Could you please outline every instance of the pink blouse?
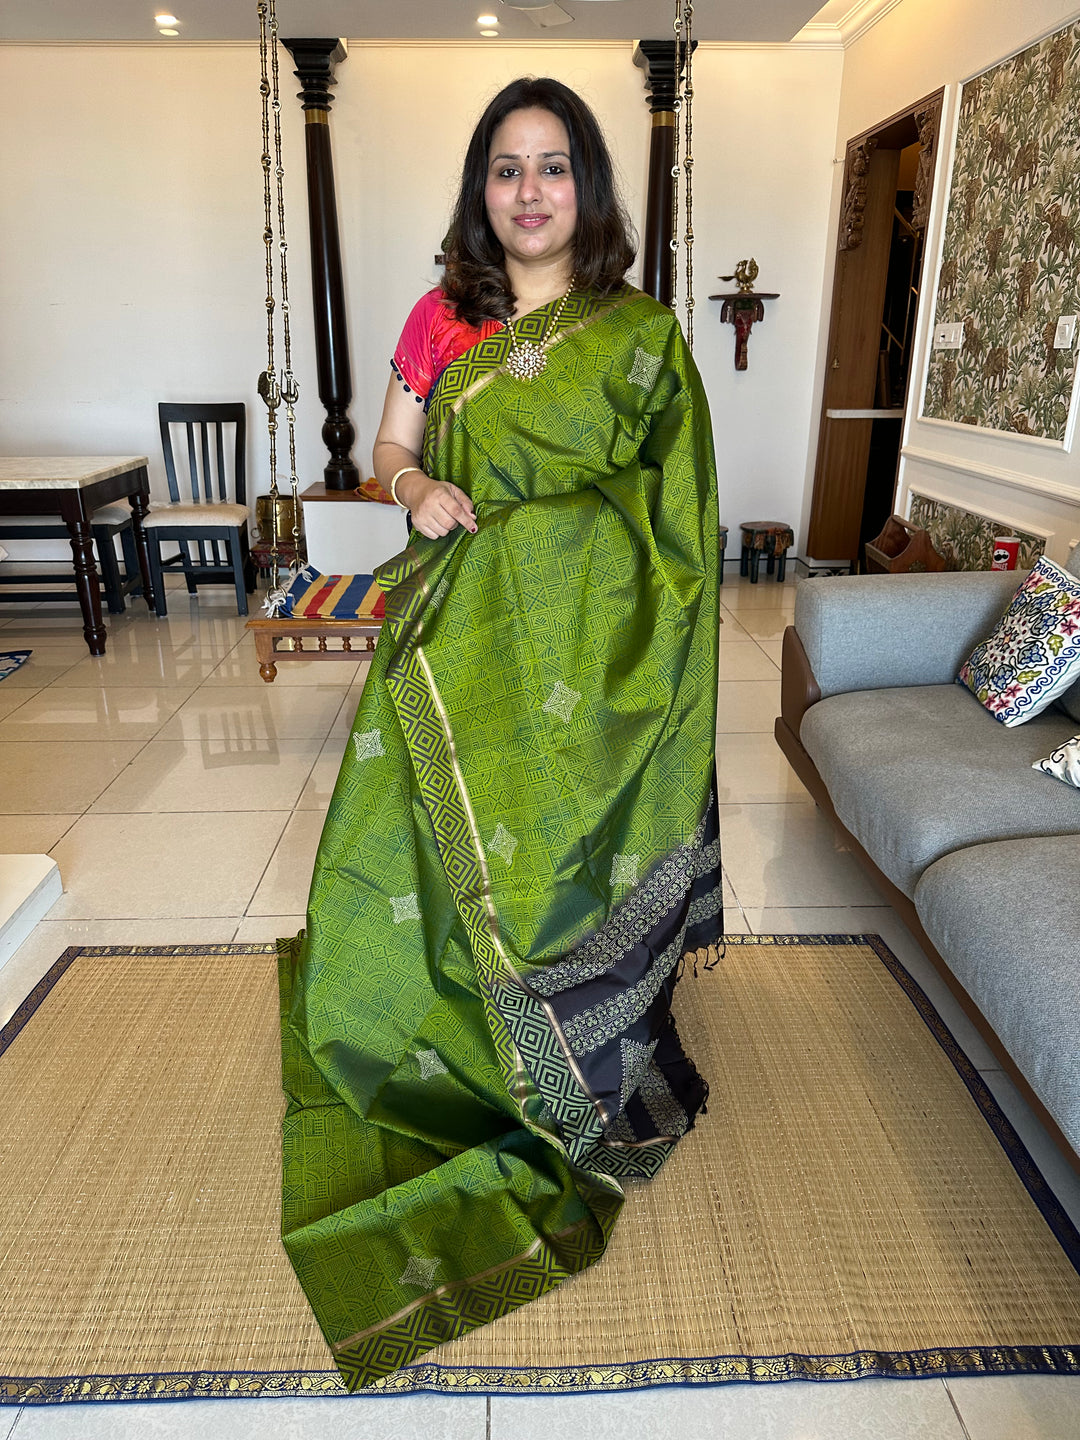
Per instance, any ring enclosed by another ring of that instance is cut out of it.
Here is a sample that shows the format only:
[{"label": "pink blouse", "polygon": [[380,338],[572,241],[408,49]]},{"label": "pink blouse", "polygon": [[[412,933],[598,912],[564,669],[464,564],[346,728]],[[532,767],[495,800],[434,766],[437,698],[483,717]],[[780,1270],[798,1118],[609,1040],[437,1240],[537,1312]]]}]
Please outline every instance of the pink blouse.
[{"label": "pink blouse", "polygon": [[478,327],[456,318],[453,307],[445,301],[441,290],[437,288],[424,295],[413,308],[407,319],[391,362],[394,373],[407,392],[426,407],[431,391],[442,372],[465,351],[503,328],[503,321],[486,320]]}]

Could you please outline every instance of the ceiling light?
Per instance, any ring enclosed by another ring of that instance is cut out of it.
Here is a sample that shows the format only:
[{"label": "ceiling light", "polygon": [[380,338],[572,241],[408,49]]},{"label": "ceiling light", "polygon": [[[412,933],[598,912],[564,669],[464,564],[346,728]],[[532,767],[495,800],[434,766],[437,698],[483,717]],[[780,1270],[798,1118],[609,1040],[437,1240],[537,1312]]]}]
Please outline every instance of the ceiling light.
[{"label": "ceiling light", "polygon": [[484,29],[479,32],[482,37],[493,38],[497,38],[499,34],[498,30],[490,29]]},{"label": "ceiling light", "polygon": [[166,26],[174,26],[179,23],[177,18],[173,15],[165,13],[161,13],[154,16],[155,22],[159,27]]},{"label": "ceiling light", "polygon": [[175,37],[179,36],[180,31],[174,28],[159,27],[159,34],[168,37]]},{"label": "ceiling light", "polygon": [[477,17],[476,23],[483,26],[494,26],[499,23],[498,19],[495,15],[487,14],[482,14]]}]

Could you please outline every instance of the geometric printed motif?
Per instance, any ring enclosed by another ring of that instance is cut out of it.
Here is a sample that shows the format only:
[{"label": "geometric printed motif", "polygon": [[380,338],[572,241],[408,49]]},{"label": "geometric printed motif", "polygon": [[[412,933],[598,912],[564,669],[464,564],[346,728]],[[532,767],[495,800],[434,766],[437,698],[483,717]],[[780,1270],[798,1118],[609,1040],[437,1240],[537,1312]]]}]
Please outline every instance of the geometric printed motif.
[{"label": "geometric printed motif", "polygon": [[542,707],[544,712],[558,716],[565,724],[569,724],[574,710],[581,699],[581,693],[569,688],[559,681],[555,686],[551,694]]},{"label": "geometric printed motif", "polygon": [[508,867],[512,866],[513,856],[519,842],[500,822],[493,837],[488,845],[489,852],[494,854],[504,861]]},{"label": "geometric printed motif", "polygon": [[688,928],[711,918],[723,909],[723,882],[721,881],[712,890],[692,901],[688,911],[687,920]]},{"label": "geometric printed motif", "polygon": [[627,378],[630,382],[638,385],[647,391],[651,391],[653,387],[662,364],[662,357],[655,356],[638,347],[635,352],[634,362]]},{"label": "geometric printed motif", "polygon": [[658,1132],[662,1135],[678,1136],[685,1133],[689,1125],[689,1119],[685,1111],[676,1099],[659,1067],[654,1062],[648,1069],[641,1082],[640,1091],[641,1098]]},{"label": "geometric printed motif", "polygon": [[[507,1264],[483,1278],[427,1297],[402,1317],[363,1339],[335,1348],[335,1360],[351,1393],[408,1364],[419,1355],[530,1302],[574,1274],[588,1267],[602,1255],[621,1200],[613,1205],[611,1214],[583,1221],[567,1232],[537,1243],[534,1251]],[[400,1283],[420,1284],[421,1280],[404,1280]]]},{"label": "geometric printed motif", "polygon": [[[648,1180],[655,1176],[673,1151],[678,1140],[664,1136],[644,1144],[636,1143],[631,1131],[624,1144],[610,1143],[601,1145],[589,1158],[589,1168],[601,1171],[621,1182]],[[611,1127],[608,1134],[612,1142],[621,1141],[625,1138]]]},{"label": "geometric printed motif", "polygon": [[596,1107],[584,1093],[571,1072],[542,1004],[519,985],[511,984],[500,987],[496,1003],[516,1046],[537,1089],[552,1112],[560,1128],[568,1155],[574,1163],[580,1163],[595,1145],[601,1133],[602,1121]]},{"label": "geometric printed motif", "polygon": [[635,985],[624,988],[605,1000],[563,1022],[563,1033],[574,1054],[584,1056],[592,1053],[627,1030],[644,1015],[682,956],[686,930],[685,921],[674,939],[654,961],[643,977]]},{"label": "geometric printed motif", "polygon": [[404,896],[391,898],[394,925],[399,924],[407,920],[420,919],[417,896],[414,892]]},{"label": "geometric printed motif", "polygon": [[606,924],[572,950],[565,959],[529,975],[529,988],[545,996],[555,995],[597,978],[617,963],[651,930],[679,905],[696,878],[718,862],[710,854],[714,847],[702,847],[707,817],[700,821],[690,841],[675,850],[656,866],[647,879],[612,912]]},{"label": "geometric printed motif", "polygon": [[404,1271],[399,1280],[400,1284],[413,1285],[427,1290],[431,1288],[434,1282],[435,1275],[442,1263],[439,1258],[417,1257],[411,1257]]},{"label": "geometric printed motif", "polygon": [[622,1080],[620,1092],[621,1105],[624,1109],[629,1100],[638,1089],[650,1068],[656,1041],[647,1046],[623,1037],[620,1044],[620,1049],[622,1064]]},{"label": "geometric printed motif", "polygon": [[421,1080],[427,1080],[437,1075],[449,1073],[435,1049],[428,1049],[416,1052],[416,1057],[419,1067]]},{"label": "geometric printed motif", "polygon": [[358,762],[371,758],[384,755],[380,731],[376,729],[368,732],[357,732],[352,735],[356,753],[355,757]]},{"label": "geometric printed motif", "polygon": [[[473,346],[443,371],[429,397],[429,420],[425,429],[424,468],[429,475],[447,422],[459,401],[480,381],[494,379],[507,358],[510,350],[510,333],[504,329]],[[556,324],[551,327],[549,341],[571,327],[580,326],[599,317],[602,312],[611,313],[636,299],[632,290],[599,299],[583,290],[571,294]],[[515,323],[515,332],[521,340],[540,339],[546,334],[558,301],[553,301]]]},{"label": "geometric printed motif", "polygon": [[609,884],[613,886],[624,884],[636,885],[638,877],[639,859],[638,854],[626,854],[616,853],[613,857]]}]

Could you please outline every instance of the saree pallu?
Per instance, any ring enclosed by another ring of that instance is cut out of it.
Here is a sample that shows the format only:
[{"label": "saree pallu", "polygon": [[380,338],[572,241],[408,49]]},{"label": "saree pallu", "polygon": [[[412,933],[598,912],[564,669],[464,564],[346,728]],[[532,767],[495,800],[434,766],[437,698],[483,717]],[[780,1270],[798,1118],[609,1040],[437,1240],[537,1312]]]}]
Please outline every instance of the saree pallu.
[{"label": "saree pallu", "polygon": [[[700,1111],[708,1088],[680,1047],[669,1006],[684,960],[715,956],[722,925],[714,756],[717,689],[717,503],[709,417],[700,382],[671,311],[629,288],[605,299],[573,293],[549,342],[545,373],[525,383],[506,374],[507,332],[482,340],[447,368],[433,390],[425,435],[425,469],[470,493],[479,529],[413,543],[379,573],[387,613],[326,822],[314,874],[306,933],[280,947],[285,1092],[283,1238],[290,1258],[349,1388],[358,1388],[539,1295],[601,1257],[622,1204],[624,1180],[652,1176]],[[518,322],[519,339],[541,338],[553,306]]]}]

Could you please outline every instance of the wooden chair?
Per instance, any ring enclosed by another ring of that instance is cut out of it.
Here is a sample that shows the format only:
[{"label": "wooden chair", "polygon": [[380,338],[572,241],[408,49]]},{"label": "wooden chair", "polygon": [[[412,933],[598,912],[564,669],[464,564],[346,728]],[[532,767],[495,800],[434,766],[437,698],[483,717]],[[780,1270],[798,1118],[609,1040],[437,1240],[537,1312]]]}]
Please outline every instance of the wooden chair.
[{"label": "wooden chair", "polygon": [[[180,566],[184,571],[188,592],[195,595],[199,584],[234,584],[239,614],[248,614],[247,595],[255,590],[255,576],[247,539],[249,512],[246,502],[246,408],[242,402],[195,404],[158,404],[159,423],[171,504],[152,508],[143,523],[148,538],[156,614],[160,617],[167,615],[164,571]],[[174,454],[171,425],[185,426],[187,481],[182,487]],[[162,556],[162,541],[177,541],[179,553],[164,560]],[[226,445],[226,427],[234,426],[233,445]],[[190,489],[191,502],[181,498],[181,489]]]},{"label": "wooden chair", "polygon": [[[110,613],[124,613],[126,595],[142,591],[129,504],[123,502],[100,507],[93,515],[91,521],[102,591]],[[76,599],[73,569],[55,573],[49,566],[71,561],[32,561],[35,570],[0,576],[0,585],[20,586],[19,591],[3,593],[4,600],[34,602],[71,602]],[[6,516],[0,524],[0,539],[29,540],[47,539],[69,541],[70,533],[65,523],[54,515]],[[120,571],[114,544],[117,535],[121,541],[124,563],[124,575]],[[37,584],[63,585],[62,589],[41,590],[25,588]]]}]

